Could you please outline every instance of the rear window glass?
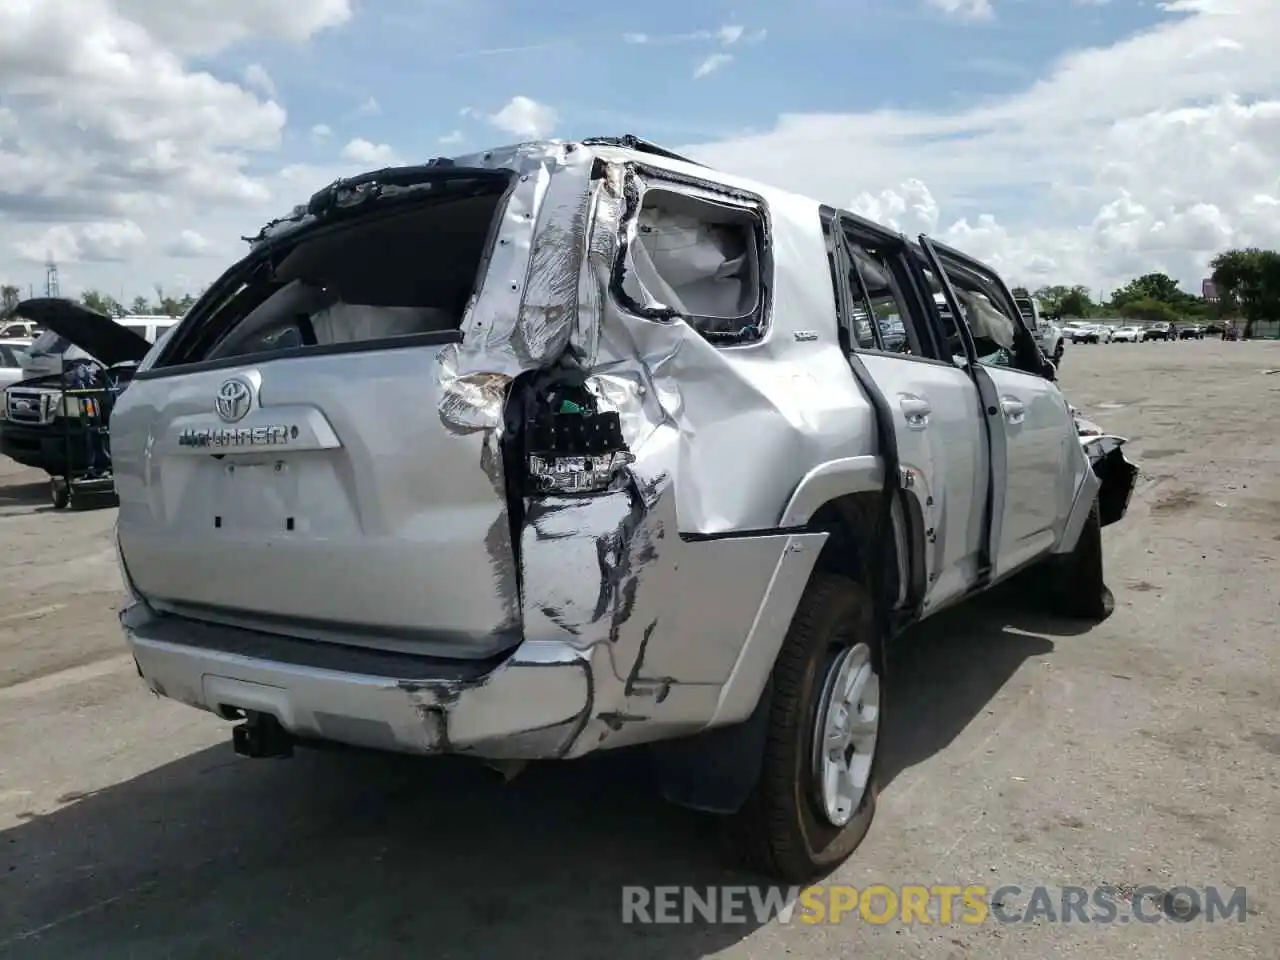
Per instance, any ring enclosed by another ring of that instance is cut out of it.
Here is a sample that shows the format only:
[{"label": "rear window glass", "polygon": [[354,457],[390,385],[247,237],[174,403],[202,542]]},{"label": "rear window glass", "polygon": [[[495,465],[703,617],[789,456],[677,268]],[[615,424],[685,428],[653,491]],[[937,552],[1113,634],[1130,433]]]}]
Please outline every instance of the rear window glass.
[{"label": "rear window glass", "polygon": [[162,366],[313,347],[327,347],[458,330],[477,284],[489,245],[491,230],[504,202],[506,178],[474,181],[470,187],[449,188],[421,202],[376,211],[339,227],[323,228],[277,250],[269,262],[260,262],[250,276],[188,335],[180,330],[173,353],[163,358]]},{"label": "rear window glass", "polygon": [[125,329],[145,339],[146,337],[147,329],[145,325],[124,325]]}]

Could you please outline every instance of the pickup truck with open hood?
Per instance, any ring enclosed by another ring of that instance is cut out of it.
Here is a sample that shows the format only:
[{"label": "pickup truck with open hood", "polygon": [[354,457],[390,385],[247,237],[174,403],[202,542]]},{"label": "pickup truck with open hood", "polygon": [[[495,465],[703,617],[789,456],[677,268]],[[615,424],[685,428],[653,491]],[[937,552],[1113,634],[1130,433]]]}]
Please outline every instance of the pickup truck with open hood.
[{"label": "pickup truck with open hood", "polygon": [[92,362],[112,371],[113,379],[126,384],[134,369],[153,346],[144,336],[107,316],[95,312],[71,300],[56,298],[38,298],[22,302],[13,311],[39,324],[48,336],[79,349],[78,360],[63,360],[64,350],[53,355],[56,366],[41,365],[42,374],[30,376],[32,362],[29,352],[24,358],[24,372],[29,376],[7,387],[0,396],[0,453],[24,465],[56,475],[67,473],[68,450],[72,459],[70,469],[74,472],[86,468],[89,448],[82,435],[84,422],[79,410],[85,399],[63,396],[63,363]]},{"label": "pickup truck with open hood", "polygon": [[830,205],[712,170],[635,137],[529,143],[336,181],[266,228],[139,369],[111,417],[120,558],[131,601],[120,617],[141,676],[152,691],[227,718],[239,753],[275,757],[321,741],[418,754],[462,754],[506,767],[644,744],[665,797],[721,816],[749,862],[779,878],[810,879],[847,858],[870,826],[879,775],[886,649],[912,624],[1027,570],[1062,614],[1101,620],[1114,605],[1103,579],[1101,529],[1124,515],[1136,475],[1115,438],[1081,430],[1005,283],[984,264],[924,236],[912,239]]}]

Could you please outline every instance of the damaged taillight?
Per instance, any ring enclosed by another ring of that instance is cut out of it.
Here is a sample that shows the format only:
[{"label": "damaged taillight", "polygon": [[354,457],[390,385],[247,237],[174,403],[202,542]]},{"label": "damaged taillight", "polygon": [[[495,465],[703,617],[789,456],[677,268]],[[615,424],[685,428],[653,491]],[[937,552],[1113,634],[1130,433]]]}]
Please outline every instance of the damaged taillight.
[{"label": "damaged taillight", "polygon": [[594,396],[581,387],[550,391],[538,411],[526,426],[526,465],[532,493],[549,494],[577,494],[601,492],[611,489],[634,460],[623,439],[618,412],[598,410]]}]

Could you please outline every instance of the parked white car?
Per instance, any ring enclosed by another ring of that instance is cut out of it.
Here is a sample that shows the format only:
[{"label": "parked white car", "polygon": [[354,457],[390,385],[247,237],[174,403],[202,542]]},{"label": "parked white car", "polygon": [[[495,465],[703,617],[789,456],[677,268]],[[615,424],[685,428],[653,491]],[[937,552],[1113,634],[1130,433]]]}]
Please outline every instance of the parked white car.
[{"label": "parked white car", "polygon": [[1141,341],[1142,335],[1142,328],[1138,326],[1125,326],[1114,329],[1111,339],[1115,342],[1121,342],[1136,343]]},{"label": "parked white car", "polygon": [[27,351],[30,347],[30,342],[24,339],[10,338],[0,339],[0,390],[9,385],[17,382],[23,378],[23,366],[25,362]]},{"label": "parked white car", "polygon": [[1063,337],[1074,344],[1089,343],[1099,343],[1099,335],[1093,324],[1079,320],[1066,322],[1062,326]]},{"label": "parked white car", "polygon": [[43,331],[37,324],[28,320],[11,320],[0,323],[0,340],[18,340],[31,341],[40,335]]}]

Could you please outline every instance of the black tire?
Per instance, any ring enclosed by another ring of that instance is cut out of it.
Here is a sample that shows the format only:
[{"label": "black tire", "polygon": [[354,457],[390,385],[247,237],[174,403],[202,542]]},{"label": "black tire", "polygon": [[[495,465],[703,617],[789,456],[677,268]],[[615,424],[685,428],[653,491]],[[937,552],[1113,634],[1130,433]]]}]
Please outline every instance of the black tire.
[{"label": "black tire", "polygon": [[70,503],[70,489],[65,479],[59,477],[51,478],[50,489],[51,501],[53,508],[59,510],[67,508]]},{"label": "black tire", "polygon": [[1103,552],[1098,503],[1095,499],[1075,547],[1071,553],[1055,558],[1050,572],[1053,602],[1057,612],[1068,618],[1101,622],[1113,615],[1115,604],[1114,595],[1105,583],[1103,565]]},{"label": "black tire", "polygon": [[1065,350],[1063,343],[1059,342],[1054,355],[1054,363],[1060,366]]},{"label": "black tire", "polygon": [[[879,787],[884,708],[883,659],[870,597],[861,586],[843,577],[816,573],[798,606],[772,672],[769,720],[760,777],[745,806],[727,820],[728,835],[738,857],[750,868],[768,877],[803,884],[826,874],[846,860],[861,843],[873,818]],[[879,728],[866,790],[848,822],[838,828],[821,812],[815,788],[814,729],[820,703],[838,653],[864,643],[871,649],[871,665],[880,677]]]}]

